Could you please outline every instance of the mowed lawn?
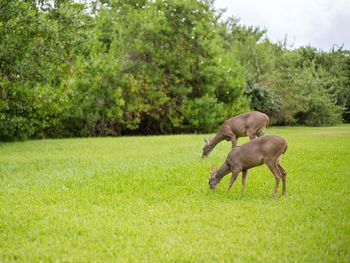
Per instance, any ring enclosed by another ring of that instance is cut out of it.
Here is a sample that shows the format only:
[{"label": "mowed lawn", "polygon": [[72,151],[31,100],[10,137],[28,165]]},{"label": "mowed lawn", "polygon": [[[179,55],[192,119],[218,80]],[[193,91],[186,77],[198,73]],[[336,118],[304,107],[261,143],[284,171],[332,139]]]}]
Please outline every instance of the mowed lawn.
[{"label": "mowed lawn", "polygon": [[[230,142],[220,143],[206,159],[202,159],[203,135],[191,135],[43,140],[7,143],[0,143],[0,262],[13,261],[29,262],[38,261],[93,262],[105,261],[130,262],[350,262],[350,125],[337,127],[315,128],[294,127],[282,128],[269,127],[266,133],[280,135],[288,141],[289,147],[282,159],[282,165],[287,172],[287,197],[281,197],[281,183],[277,198],[272,198],[275,179],[265,165],[248,171],[247,192],[241,195],[241,175],[229,194],[226,190],[230,175],[226,176],[215,191],[209,191],[208,181],[211,165],[221,166],[230,149]],[[239,144],[246,142],[247,138],[239,138]]]}]

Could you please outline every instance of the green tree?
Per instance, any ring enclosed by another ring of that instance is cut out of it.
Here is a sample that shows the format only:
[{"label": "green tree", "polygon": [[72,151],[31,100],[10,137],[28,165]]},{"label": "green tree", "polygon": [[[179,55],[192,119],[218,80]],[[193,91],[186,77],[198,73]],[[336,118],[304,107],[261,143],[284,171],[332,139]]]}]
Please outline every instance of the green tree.
[{"label": "green tree", "polygon": [[[17,138],[23,138],[56,134],[61,125],[61,118],[69,105],[67,92],[68,88],[61,79],[69,72],[74,50],[80,39],[79,29],[81,21],[79,17],[85,17],[82,5],[74,4],[70,1],[63,3],[57,8],[47,8],[44,2],[14,0],[16,1],[1,1],[0,18],[0,138],[4,139]],[[41,10],[42,6],[46,11]]]},{"label": "green tree", "polygon": [[[153,133],[163,133],[187,131],[209,131],[226,117],[241,111],[236,105],[244,105],[242,69],[234,57],[226,55],[222,46],[223,42],[216,29],[217,24],[215,14],[206,3],[193,0],[190,1],[113,1],[101,8],[96,19],[96,26],[89,43],[92,48],[89,54],[82,57],[77,66],[85,72],[83,79],[76,74],[74,78],[77,96],[81,98],[77,105],[84,105],[80,115],[75,117],[75,122],[90,123],[86,126],[96,134]],[[98,101],[104,105],[98,108]],[[90,116],[88,121],[83,116]]]}]

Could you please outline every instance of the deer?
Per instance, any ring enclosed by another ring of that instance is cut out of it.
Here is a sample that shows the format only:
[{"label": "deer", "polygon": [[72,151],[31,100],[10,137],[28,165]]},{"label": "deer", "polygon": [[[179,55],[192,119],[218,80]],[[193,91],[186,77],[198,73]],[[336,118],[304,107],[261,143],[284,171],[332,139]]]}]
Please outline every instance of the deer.
[{"label": "deer", "polygon": [[229,191],[236,180],[240,172],[242,172],[242,193],[244,193],[246,189],[246,181],[248,173],[248,169],[261,165],[265,163],[275,177],[275,186],[273,194],[273,197],[276,197],[280,180],[282,177],[283,186],[282,191],[282,195],[286,195],[286,172],[280,164],[279,160],[280,156],[286,152],[288,145],[285,139],[278,136],[272,135],[265,135],[250,141],[240,146],[232,148],[225,161],[218,171],[215,166],[213,166],[210,173],[209,183],[210,189],[214,190],[220,182],[222,178],[230,172],[232,172],[232,174],[227,191]]},{"label": "deer", "polygon": [[247,112],[231,118],[225,121],[221,126],[216,134],[213,139],[204,139],[204,145],[202,154],[202,158],[206,157],[214,148],[218,143],[224,140],[231,141],[233,149],[236,146],[238,138],[248,136],[250,140],[252,140],[263,135],[265,130],[270,122],[269,117],[265,114],[261,112],[257,111]]}]

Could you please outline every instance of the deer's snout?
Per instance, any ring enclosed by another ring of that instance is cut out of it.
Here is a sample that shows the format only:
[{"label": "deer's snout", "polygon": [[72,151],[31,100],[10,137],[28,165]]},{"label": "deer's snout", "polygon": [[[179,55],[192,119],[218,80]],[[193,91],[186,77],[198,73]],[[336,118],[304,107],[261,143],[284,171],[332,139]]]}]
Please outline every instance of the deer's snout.
[{"label": "deer's snout", "polygon": [[214,191],[217,185],[211,185],[209,182],[210,188],[210,190]]},{"label": "deer's snout", "polygon": [[207,152],[203,150],[202,154],[202,158],[204,158],[208,156],[208,153]]},{"label": "deer's snout", "polygon": [[215,189],[218,184],[217,182],[216,184],[215,180],[214,182],[212,178],[210,178],[208,183],[210,187],[211,190],[215,190]]}]

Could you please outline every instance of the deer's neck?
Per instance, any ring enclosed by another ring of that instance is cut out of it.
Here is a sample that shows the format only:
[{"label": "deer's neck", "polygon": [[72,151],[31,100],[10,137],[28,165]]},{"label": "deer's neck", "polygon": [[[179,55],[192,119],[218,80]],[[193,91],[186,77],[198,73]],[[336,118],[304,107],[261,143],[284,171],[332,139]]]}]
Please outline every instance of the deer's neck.
[{"label": "deer's neck", "polygon": [[227,174],[230,172],[230,167],[227,165],[226,160],[221,167],[219,169],[216,174],[216,177],[220,180]]},{"label": "deer's neck", "polygon": [[220,133],[217,133],[214,137],[214,138],[210,140],[210,145],[212,150],[219,142],[220,142],[225,139],[223,137]]}]

